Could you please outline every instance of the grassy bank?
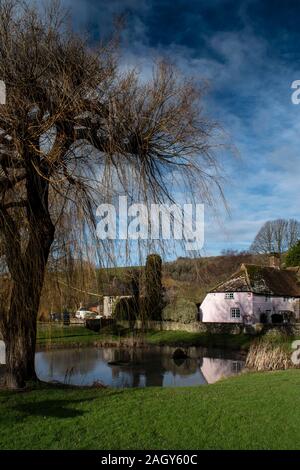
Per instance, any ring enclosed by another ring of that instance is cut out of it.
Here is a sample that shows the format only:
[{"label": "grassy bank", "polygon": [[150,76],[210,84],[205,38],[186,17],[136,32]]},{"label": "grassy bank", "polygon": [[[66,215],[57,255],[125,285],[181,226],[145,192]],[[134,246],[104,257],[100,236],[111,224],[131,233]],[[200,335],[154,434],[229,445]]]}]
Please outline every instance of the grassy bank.
[{"label": "grassy bank", "polygon": [[0,392],[0,449],[221,449],[300,449],[299,427],[300,421],[300,372],[295,370],[286,371],[246,374],[208,386],[184,388],[157,388],[117,390],[109,389],[77,389],[49,386],[45,386],[22,393]]},{"label": "grassy bank", "polygon": [[37,339],[37,344],[40,346],[61,346],[68,345],[72,346],[81,345],[87,345],[92,344],[99,339],[100,335],[88,329],[83,326],[64,326],[50,323],[49,325],[38,326]]},{"label": "grassy bank", "polygon": [[240,350],[248,350],[253,337],[244,334],[238,335],[234,335],[199,333],[191,333],[183,331],[153,331],[143,334],[139,331],[131,332],[127,329],[122,328],[110,327],[103,329],[100,333],[96,333],[81,326],[60,326],[53,324],[46,327],[44,326],[39,328],[37,342],[39,347],[87,346],[95,344],[102,345],[107,344],[118,345],[119,343],[126,344],[131,342],[158,345],[180,346],[184,347],[193,346],[211,347]]},{"label": "grassy bank", "polygon": [[[290,358],[292,351],[291,347],[292,341],[299,339],[299,337],[293,337],[278,333],[264,335],[259,337],[243,334],[226,334],[192,333],[184,331],[150,331],[143,333],[137,330],[133,332],[127,329],[118,326],[106,327],[98,333],[87,329],[83,326],[64,326],[50,323],[47,327],[43,326],[38,328],[37,346],[39,349],[48,348],[78,347],[91,346],[110,346],[155,345],[181,347],[197,346],[207,348],[216,348],[248,352],[251,346],[252,355],[255,360],[262,358],[264,359],[261,370],[284,368],[288,366],[282,366],[282,360],[278,360],[280,352],[281,357],[287,358],[286,364],[290,365]],[[274,366],[270,356],[275,357],[277,366]],[[249,363],[248,367],[254,367],[254,364]]]},{"label": "grassy bank", "polygon": [[242,334],[239,335],[223,334],[195,333],[191,333],[183,331],[161,331],[159,332],[148,332],[146,335],[146,341],[150,344],[176,346],[180,346],[184,347],[193,346],[200,346],[202,347],[241,350],[245,351],[249,349],[253,336]]}]

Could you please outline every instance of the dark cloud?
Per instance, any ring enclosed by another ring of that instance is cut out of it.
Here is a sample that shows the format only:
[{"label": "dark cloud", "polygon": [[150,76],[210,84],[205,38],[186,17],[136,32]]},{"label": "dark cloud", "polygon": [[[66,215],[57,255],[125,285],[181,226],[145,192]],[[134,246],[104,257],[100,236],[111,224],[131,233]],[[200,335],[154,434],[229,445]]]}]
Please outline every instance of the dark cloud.
[{"label": "dark cloud", "polygon": [[238,162],[225,161],[225,168],[230,184],[225,188],[228,201],[231,208],[231,218],[224,220],[225,230],[220,230],[213,222],[207,226],[207,251],[213,253],[224,247],[247,248],[260,225],[267,219],[282,217],[299,217],[298,200],[298,183],[300,168],[298,153],[300,130],[300,107],[292,105],[290,84],[293,80],[300,79],[299,34],[300,0],[158,0],[64,0],[64,4],[72,8],[74,25],[78,29],[88,29],[92,41],[111,32],[113,16],[126,13],[127,23],[123,36],[123,66],[140,64],[142,75],[147,78],[151,72],[153,56],[162,55],[169,57],[187,74],[211,80],[211,92],[206,101],[208,113],[220,121],[238,148],[241,158]]}]

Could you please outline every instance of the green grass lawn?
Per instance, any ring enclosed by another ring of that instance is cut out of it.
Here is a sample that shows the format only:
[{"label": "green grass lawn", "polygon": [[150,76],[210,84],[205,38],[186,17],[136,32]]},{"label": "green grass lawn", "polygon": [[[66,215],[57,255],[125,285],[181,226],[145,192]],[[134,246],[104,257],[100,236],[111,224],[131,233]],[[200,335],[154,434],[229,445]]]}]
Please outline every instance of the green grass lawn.
[{"label": "green grass lawn", "polygon": [[92,343],[99,338],[99,334],[87,329],[83,326],[68,326],[58,325],[54,323],[52,325],[51,323],[48,325],[38,326],[37,339],[37,344],[40,345],[62,344],[63,345],[67,343],[71,344],[75,344]]},{"label": "green grass lawn", "polygon": [[219,382],[213,385],[185,388],[157,388],[117,390],[111,389],[78,389],[53,386],[44,386],[24,392],[0,391],[0,449],[7,449],[268,449],[300,449],[300,370],[246,374]]},{"label": "green grass lawn", "polygon": [[80,346],[85,346],[96,344],[100,344],[104,342],[111,342],[117,345],[118,341],[130,338],[131,334],[129,330],[122,328],[116,328],[106,327],[98,333],[88,329],[83,325],[76,325],[64,326],[61,324],[49,324],[42,327],[38,326],[37,339],[37,345],[50,347],[53,346],[60,347],[69,346],[73,347]]}]

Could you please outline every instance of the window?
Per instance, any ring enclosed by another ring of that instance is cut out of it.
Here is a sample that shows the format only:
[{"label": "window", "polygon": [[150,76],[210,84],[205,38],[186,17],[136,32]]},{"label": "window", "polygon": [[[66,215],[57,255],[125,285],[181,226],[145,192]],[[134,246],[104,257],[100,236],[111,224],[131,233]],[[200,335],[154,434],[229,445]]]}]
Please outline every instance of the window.
[{"label": "window", "polygon": [[271,301],[270,300],[270,295],[266,295],[265,298],[265,302]]},{"label": "window", "polygon": [[234,293],[232,292],[227,292],[229,293],[225,293],[225,299],[234,299]]},{"label": "window", "polygon": [[239,318],[241,317],[240,313],[240,309],[238,308],[232,308],[231,311],[231,318]]}]

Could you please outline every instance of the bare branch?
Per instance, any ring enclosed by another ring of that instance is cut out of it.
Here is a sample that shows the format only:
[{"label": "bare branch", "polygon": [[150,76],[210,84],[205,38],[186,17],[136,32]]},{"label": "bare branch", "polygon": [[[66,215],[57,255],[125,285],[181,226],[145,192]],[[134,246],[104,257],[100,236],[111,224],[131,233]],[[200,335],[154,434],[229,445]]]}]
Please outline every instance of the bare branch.
[{"label": "bare branch", "polygon": [[24,173],[21,174],[10,178],[6,177],[0,178],[0,193],[3,193],[8,190],[14,188],[15,185],[20,182],[25,180],[26,176]]}]

